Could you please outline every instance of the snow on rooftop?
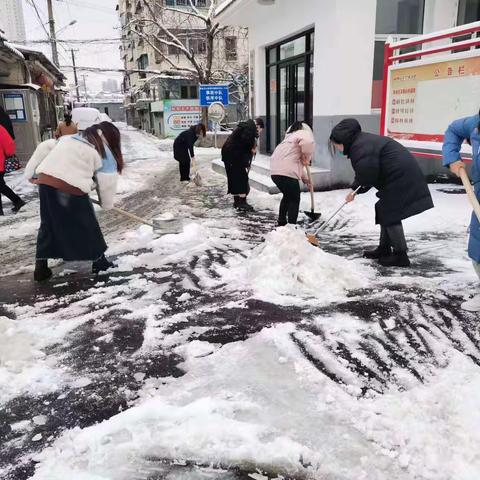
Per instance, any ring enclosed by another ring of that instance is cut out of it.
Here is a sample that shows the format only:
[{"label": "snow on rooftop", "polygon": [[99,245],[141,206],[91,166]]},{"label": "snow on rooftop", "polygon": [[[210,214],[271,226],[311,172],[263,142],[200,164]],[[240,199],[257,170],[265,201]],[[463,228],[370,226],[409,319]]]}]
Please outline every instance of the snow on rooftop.
[{"label": "snow on rooftop", "polygon": [[15,45],[5,41],[3,45],[9,50],[17,56],[23,59],[24,59],[24,56],[18,48],[19,47]]}]

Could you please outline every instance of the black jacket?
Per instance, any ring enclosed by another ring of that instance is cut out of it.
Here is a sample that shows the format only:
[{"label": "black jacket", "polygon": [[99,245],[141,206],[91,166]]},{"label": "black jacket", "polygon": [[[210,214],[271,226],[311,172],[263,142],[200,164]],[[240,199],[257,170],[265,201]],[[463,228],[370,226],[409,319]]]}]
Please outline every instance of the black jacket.
[{"label": "black jacket", "polygon": [[177,136],[174,142],[174,158],[178,161],[185,162],[190,161],[190,157],[194,157],[194,145],[198,138],[193,127],[188,129]]},{"label": "black jacket", "polygon": [[362,132],[360,126],[356,120],[348,119],[341,122],[332,132],[332,138],[338,143],[344,143],[345,153],[350,159],[355,173],[355,180],[352,188],[363,187],[359,193],[364,193],[374,186],[378,191],[377,196],[380,200],[376,203],[376,222],[382,225],[391,225],[434,207],[429,189],[423,174],[416,160],[405,147],[391,138]]},{"label": "black jacket", "polygon": [[237,146],[226,143],[222,149],[222,161],[224,162],[227,175],[228,193],[235,195],[246,194],[250,191],[249,184],[248,171],[250,168],[252,160],[252,152],[246,148],[238,148]]}]

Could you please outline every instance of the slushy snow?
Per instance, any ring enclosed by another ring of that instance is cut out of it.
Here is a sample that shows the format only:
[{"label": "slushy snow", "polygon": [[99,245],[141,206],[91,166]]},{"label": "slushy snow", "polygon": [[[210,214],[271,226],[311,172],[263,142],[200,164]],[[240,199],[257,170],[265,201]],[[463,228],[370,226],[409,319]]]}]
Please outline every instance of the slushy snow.
[{"label": "slushy snow", "polygon": [[302,230],[289,225],[277,229],[267,234],[264,242],[251,251],[246,260],[239,256],[235,257],[223,271],[224,279],[234,283],[238,282],[246,288],[251,288],[257,298],[278,303],[293,303],[310,299],[318,303],[328,303],[342,300],[348,291],[367,287],[375,272],[359,260],[349,260],[326,252],[310,244]]}]

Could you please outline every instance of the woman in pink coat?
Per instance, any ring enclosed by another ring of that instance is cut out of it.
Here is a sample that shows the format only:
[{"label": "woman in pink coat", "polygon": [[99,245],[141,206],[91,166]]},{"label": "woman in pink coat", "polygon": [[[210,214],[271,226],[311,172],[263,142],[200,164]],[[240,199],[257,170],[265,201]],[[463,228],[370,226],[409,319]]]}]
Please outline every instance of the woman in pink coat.
[{"label": "woman in pink coat", "polygon": [[16,150],[15,142],[6,129],[0,124],[0,216],[3,216],[2,195],[4,195],[11,200],[13,205],[12,209],[13,213],[17,213],[25,204],[25,202],[9,188],[4,179],[6,159],[14,155]]},{"label": "woman in pink coat", "polygon": [[304,167],[310,164],[315,148],[315,142],[312,130],[305,122],[296,122],[288,129],[284,140],[276,148],[271,158],[271,178],[283,195],[280,205],[278,221],[278,226],[283,226],[287,224],[296,224],[299,212],[300,198],[300,189],[299,180],[302,180],[310,189],[310,184],[305,172]]}]

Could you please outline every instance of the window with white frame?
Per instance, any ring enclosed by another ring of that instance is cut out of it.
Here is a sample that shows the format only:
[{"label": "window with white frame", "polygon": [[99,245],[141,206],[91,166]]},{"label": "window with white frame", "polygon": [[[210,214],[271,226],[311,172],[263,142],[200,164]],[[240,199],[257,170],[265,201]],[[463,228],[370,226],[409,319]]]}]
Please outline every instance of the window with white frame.
[{"label": "window with white frame", "polygon": [[237,50],[237,38],[235,37],[226,37],[225,40],[225,57],[227,61],[236,61],[238,57]]},{"label": "window with white frame", "polygon": [[[148,54],[142,54],[137,60],[138,69],[141,70],[146,70],[148,67]],[[142,72],[140,72],[139,75],[140,78],[146,78],[146,73]]]},{"label": "window with white frame", "polygon": [[[172,30],[172,32],[180,41],[185,47],[196,55],[205,55],[207,48],[205,36],[205,32],[201,30],[196,31],[188,30],[178,29],[176,30]],[[178,56],[182,53],[178,47],[172,45],[168,45],[168,55],[174,55]]]}]

